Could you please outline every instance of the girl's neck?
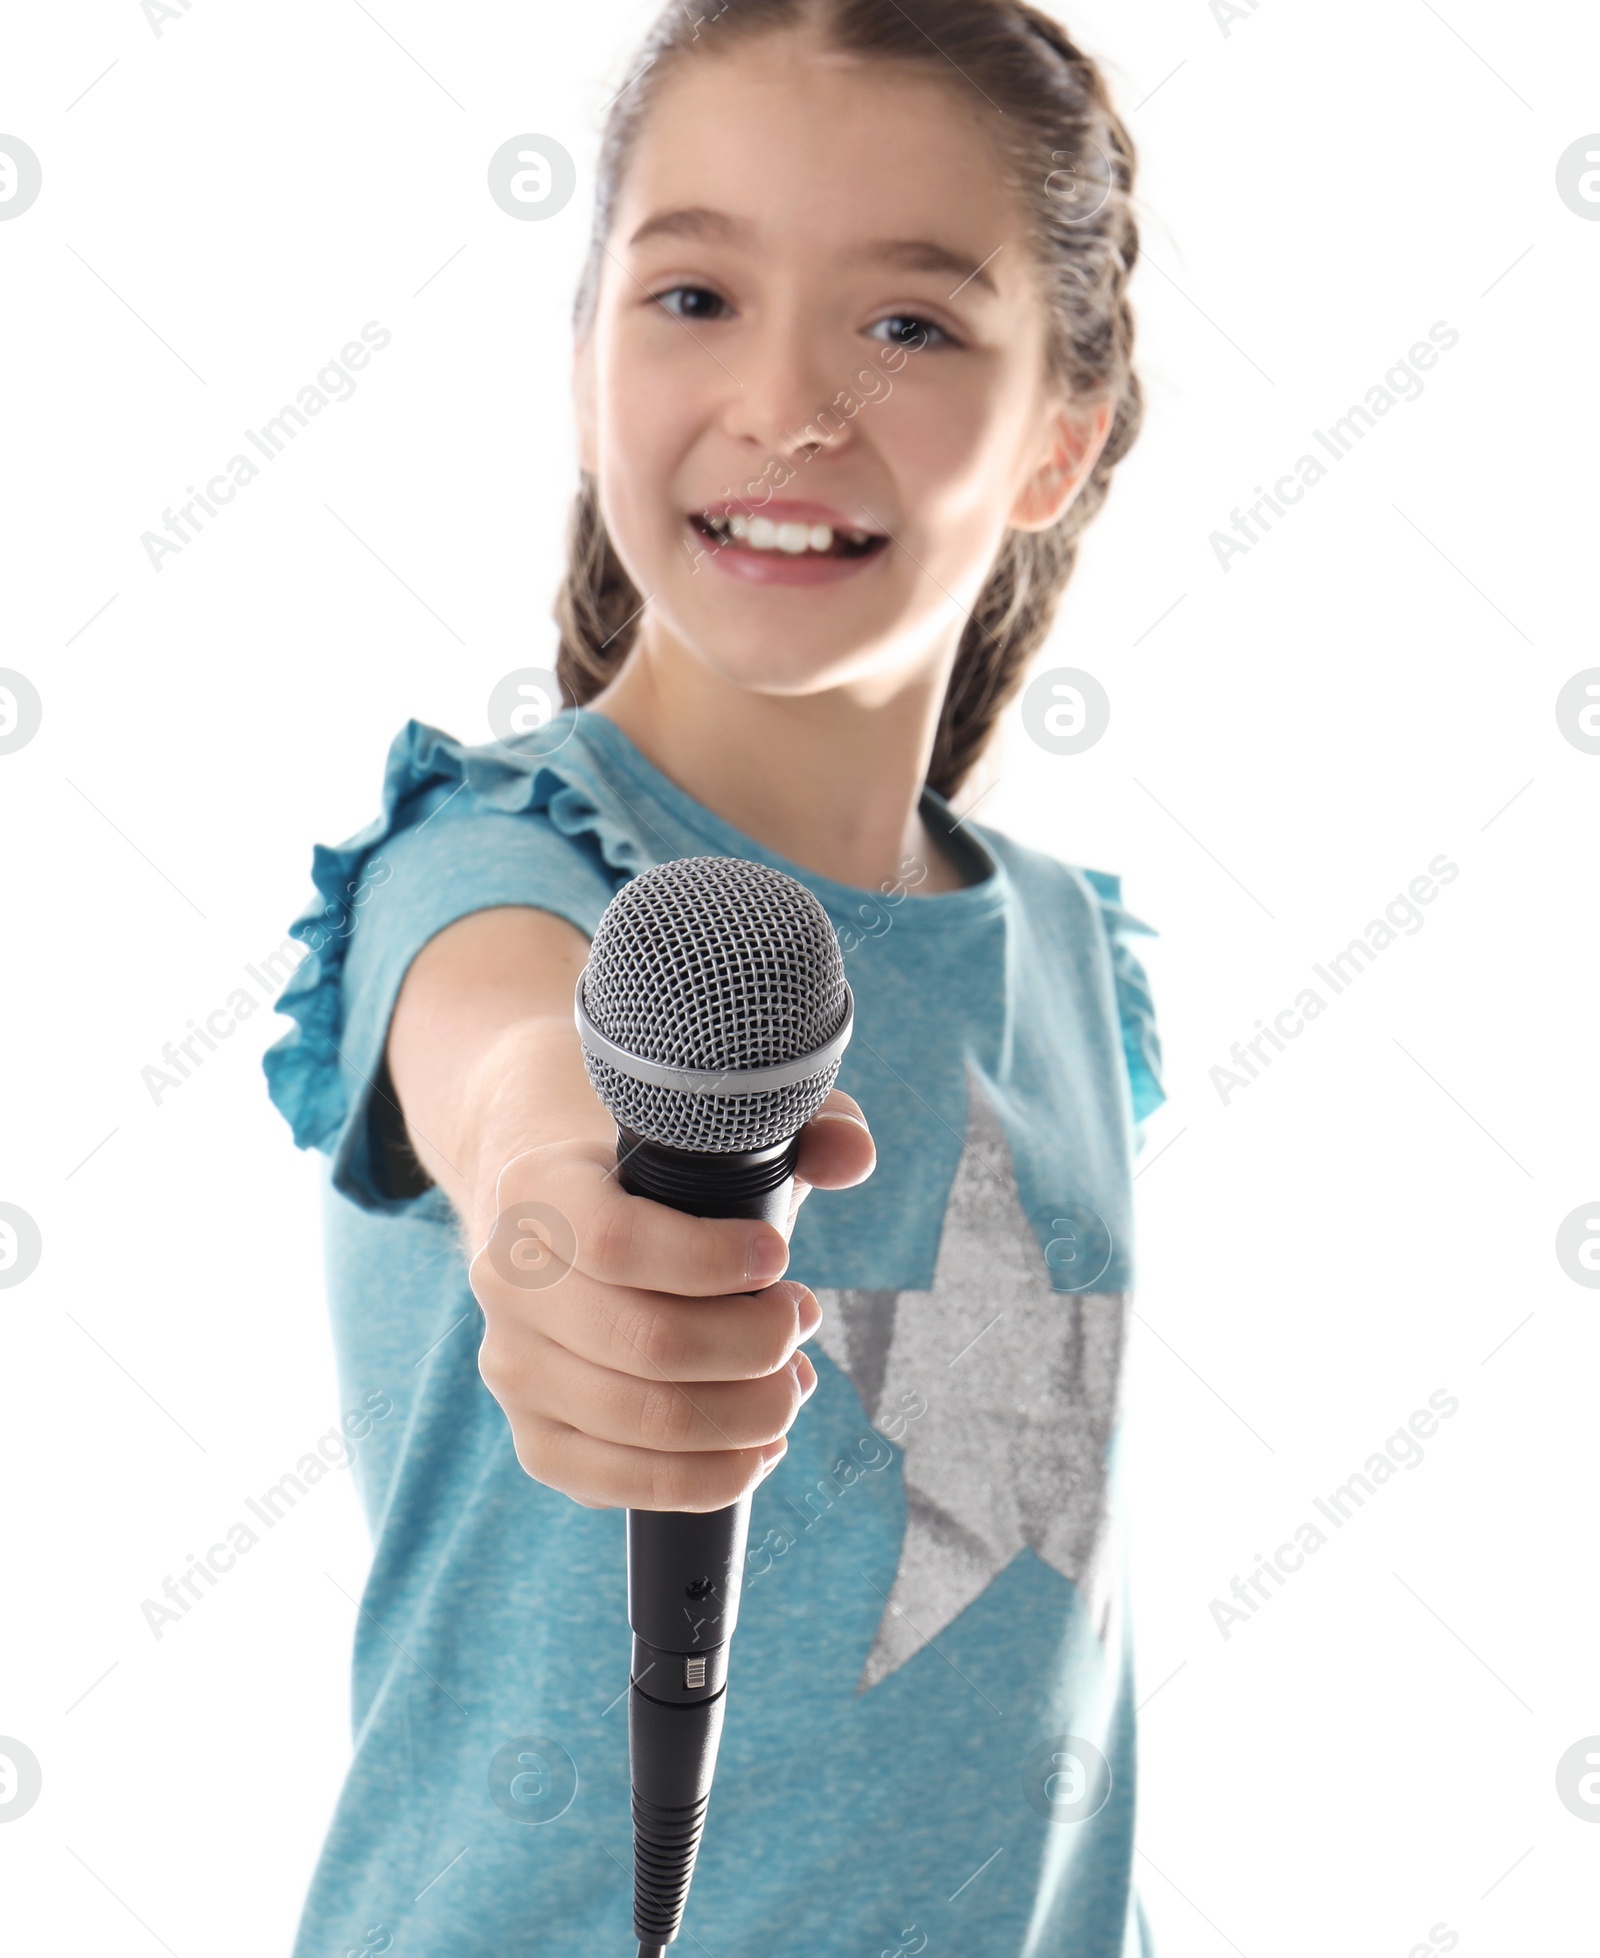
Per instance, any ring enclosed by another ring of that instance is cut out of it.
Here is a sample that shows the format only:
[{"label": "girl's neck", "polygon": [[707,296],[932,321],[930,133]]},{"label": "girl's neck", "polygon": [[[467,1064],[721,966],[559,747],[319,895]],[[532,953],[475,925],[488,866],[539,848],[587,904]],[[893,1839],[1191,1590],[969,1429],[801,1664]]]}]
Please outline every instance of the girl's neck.
[{"label": "girl's neck", "polygon": [[[945,672],[916,671],[890,690],[874,681],[870,699],[849,686],[814,695],[765,695],[723,679],[687,650],[642,633],[619,675],[588,705],[614,722],[652,764],[705,807],[765,847],[818,875],[867,889],[899,883],[920,895],[960,888],[970,877],[921,819],[920,798],[944,692]],[[907,858],[926,866],[927,876],[907,882]]]}]

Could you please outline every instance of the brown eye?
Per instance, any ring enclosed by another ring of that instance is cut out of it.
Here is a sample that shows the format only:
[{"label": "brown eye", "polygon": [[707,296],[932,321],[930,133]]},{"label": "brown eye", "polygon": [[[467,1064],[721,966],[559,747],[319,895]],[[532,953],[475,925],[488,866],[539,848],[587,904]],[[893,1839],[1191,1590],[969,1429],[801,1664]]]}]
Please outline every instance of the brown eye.
[{"label": "brown eye", "polygon": [[892,329],[888,344],[906,347],[914,350],[929,345],[956,344],[954,336],[941,326],[921,316],[913,315],[893,315],[877,322],[870,332],[876,332],[877,327],[887,326]]},{"label": "brown eye", "polygon": [[[709,320],[718,316],[714,310],[726,303],[710,289],[685,283],[653,296],[657,302],[676,317],[694,320]],[[680,295],[686,296],[683,309],[670,303]]]}]

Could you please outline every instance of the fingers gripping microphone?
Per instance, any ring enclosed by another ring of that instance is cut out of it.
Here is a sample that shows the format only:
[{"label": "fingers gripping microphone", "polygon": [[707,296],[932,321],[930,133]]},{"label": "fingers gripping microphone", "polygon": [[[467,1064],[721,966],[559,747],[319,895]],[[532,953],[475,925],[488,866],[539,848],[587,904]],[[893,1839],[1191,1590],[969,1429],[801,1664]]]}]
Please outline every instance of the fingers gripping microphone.
[{"label": "fingers gripping microphone", "polygon": [[[831,922],[816,896],[782,872],[737,858],[696,857],[656,865],[619,889],[600,920],[576,993],[575,1012],[590,1081],[618,1124],[618,1179],[626,1190],[700,1217],[762,1218],[786,1226],[800,1131],[832,1089],[852,1027],[853,1003]],[[729,1645],[737,1617],[751,1501],[748,1494],[726,1509],[704,1514],[633,1510],[627,1512],[628,1608],[632,1637],[629,1732],[634,1842],[634,1927],[641,1958],[658,1958],[679,1933],[708,1807],[724,1712]]]}]

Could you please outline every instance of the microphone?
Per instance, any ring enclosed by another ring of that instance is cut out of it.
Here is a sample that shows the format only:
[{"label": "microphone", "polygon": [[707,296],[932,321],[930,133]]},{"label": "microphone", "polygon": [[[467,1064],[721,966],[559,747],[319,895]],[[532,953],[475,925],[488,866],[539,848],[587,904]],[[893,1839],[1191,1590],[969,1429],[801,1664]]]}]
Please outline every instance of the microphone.
[{"label": "microphone", "polygon": [[[617,890],[600,920],[574,997],[589,1081],[617,1123],[618,1177],[623,1189],[696,1216],[763,1219],[785,1229],[801,1130],[832,1089],[853,1025],[853,1001],[832,923],[815,894],[779,870],[737,858],[705,856],[674,860],[648,869]],[[634,1858],[634,1928],[641,1958],[661,1958],[679,1932],[706,1819],[724,1715],[729,1649],[739,1606],[751,1500],[749,1492],[728,1508],[703,1514],[627,1510],[627,1608],[631,1630],[629,1737]]]}]

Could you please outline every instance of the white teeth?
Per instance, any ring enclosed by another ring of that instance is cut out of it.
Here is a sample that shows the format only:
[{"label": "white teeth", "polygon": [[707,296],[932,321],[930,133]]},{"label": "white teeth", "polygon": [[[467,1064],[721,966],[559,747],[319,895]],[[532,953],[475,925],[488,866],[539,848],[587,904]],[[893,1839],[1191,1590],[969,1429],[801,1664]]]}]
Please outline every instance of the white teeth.
[{"label": "white teeth", "polygon": [[859,529],[837,530],[825,523],[808,524],[792,520],[776,523],[764,516],[751,517],[732,513],[701,517],[699,521],[719,536],[736,541],[748,548],[765,551],[780,551],[790,555],[832,554],[836,538],[846,539],[859,550],[875,539],[876,534]]},{"label": "white teeth", "polygon": [[[836,532],[826,523],[807,524],[790,520],[777,525],[765,516],[747,517],[738,513],[705,518],[713,529],[724,531],[728,536],[750,548],[800,555],[809,552],[823,554],[832,553]],[[869,534],[857,531],[837,534],[850,536],[859,546]]]}]

